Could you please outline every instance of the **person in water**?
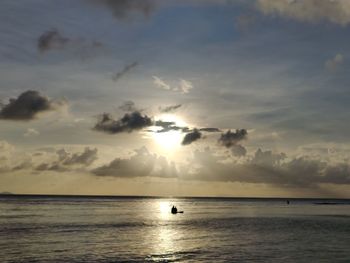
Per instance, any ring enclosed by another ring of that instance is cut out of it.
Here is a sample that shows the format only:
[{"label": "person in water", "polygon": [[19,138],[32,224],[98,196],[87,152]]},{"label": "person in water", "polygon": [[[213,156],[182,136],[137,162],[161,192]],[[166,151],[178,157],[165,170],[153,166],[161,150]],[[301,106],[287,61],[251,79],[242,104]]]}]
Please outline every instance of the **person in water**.
[{"label": "person in water", "polygon": [[174,205],[171,210],[171,213],[176,214],[177,213],[177,209]]}]

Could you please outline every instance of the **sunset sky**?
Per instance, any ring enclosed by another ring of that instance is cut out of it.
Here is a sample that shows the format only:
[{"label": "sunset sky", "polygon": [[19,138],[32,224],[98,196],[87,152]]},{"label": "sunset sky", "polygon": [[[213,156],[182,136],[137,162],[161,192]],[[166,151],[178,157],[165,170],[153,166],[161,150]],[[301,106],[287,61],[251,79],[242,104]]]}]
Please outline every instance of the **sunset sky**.
[{"label": "sunset sky", "polygon": [[168,196],[252,196],[275,197],[325,197],[350,198],[350,1],[346,0],[185,0],[1,0],[0,6],[0,192],[23,194],[163,195]]}]

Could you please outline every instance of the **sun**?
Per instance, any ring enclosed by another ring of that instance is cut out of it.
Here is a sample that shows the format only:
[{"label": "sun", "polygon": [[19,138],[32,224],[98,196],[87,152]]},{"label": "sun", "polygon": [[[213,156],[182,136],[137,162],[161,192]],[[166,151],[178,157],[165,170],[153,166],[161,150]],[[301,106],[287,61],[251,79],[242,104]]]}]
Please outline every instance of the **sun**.
[{"label": "sun", "polygon": [[169,132],[158,133],[154,133],[154,139],[159,146],[164,149],[168,149],[168,150],[177,148],[181,145],[182,139],[182,137],[181,132],[177,131],[167,131]]},{"label": "sun", "polygon": [[164,150],[174,150],[182,145],[181,144],[184,135],[182,132],[180,128],[187,127],[187,124],[178,116],[171,114],[162,114],[163,115],[157,116],[156,115],[155,121],[171,122],[174,124],[170,126],[175,126],[179,128],[178,130],[173,130],[171,129],[167,131],[161,131],[164,129],[161,127],[156,127],[154,128],[153,137],[154,141],[156,142],[158,146]]}]

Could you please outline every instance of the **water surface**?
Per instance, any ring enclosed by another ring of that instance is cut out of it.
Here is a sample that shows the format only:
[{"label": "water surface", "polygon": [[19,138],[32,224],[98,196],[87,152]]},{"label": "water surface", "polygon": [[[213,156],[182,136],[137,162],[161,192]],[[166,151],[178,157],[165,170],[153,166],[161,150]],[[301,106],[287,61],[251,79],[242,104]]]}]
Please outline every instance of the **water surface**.
[{"label": "water surface", "polygon": [[[167,198],[71,197],[33,196],[0,196],[0,262],[123,262],[127,261],[140,262],[286,262],[350,262],[350,200],[292,200],[288,206],[283,199],[231,199],[209,198]],[[173,203],[185,213],[172,215],[170,210]]]}]

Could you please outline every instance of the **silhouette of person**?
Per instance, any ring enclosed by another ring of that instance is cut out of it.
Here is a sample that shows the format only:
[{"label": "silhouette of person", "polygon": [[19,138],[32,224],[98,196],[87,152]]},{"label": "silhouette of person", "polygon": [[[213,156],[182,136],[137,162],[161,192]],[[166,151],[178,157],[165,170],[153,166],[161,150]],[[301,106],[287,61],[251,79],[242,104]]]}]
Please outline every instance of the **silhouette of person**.
[{"label": "silhouette of person", "polygon": [[177,209],[174,205],[171,210],[171,213],[176,214],[177,213]]}]

